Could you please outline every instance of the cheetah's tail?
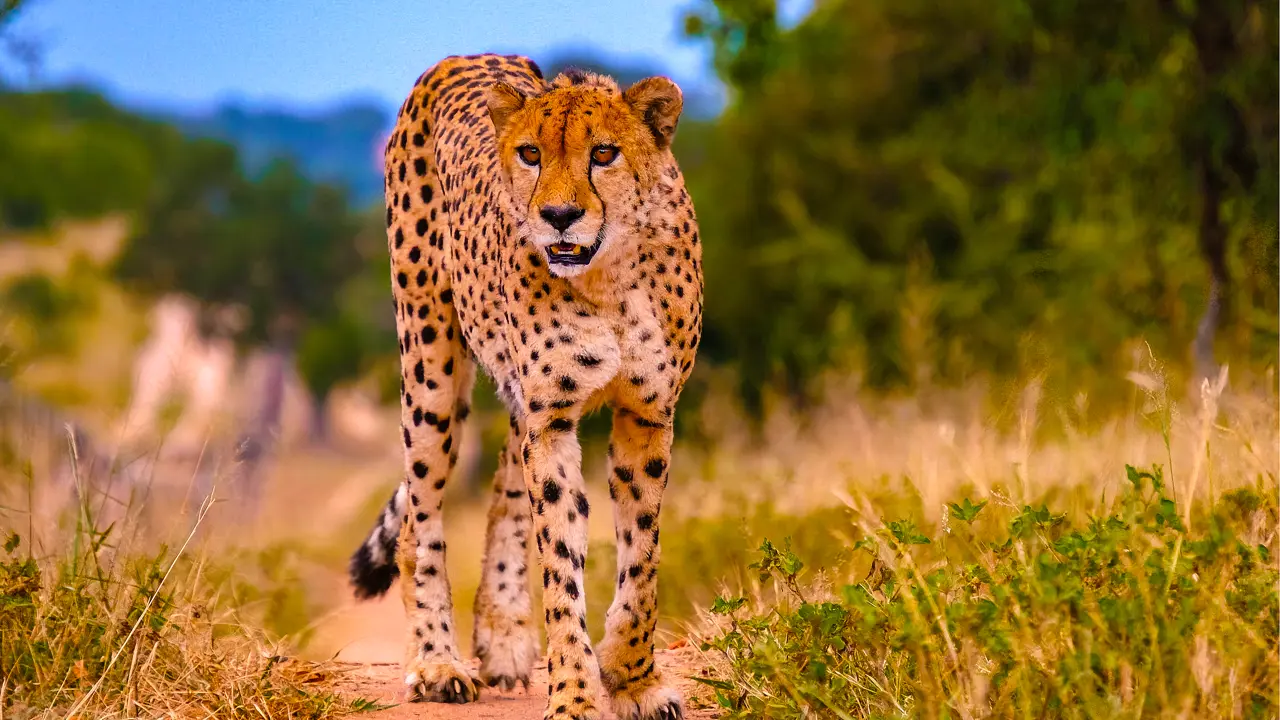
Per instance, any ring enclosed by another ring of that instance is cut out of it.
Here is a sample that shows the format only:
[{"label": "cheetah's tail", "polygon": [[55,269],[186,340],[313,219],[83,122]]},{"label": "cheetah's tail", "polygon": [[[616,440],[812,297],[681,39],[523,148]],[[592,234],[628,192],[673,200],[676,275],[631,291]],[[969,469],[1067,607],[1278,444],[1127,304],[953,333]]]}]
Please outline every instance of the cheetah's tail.
[{"label": "cheetah's tail", "polygon": [[351,557],[348,570],[356,598],[361,600],[377,597],[385,593],[399,574],[395,556],[402,518],[405,510],[407,495],[407,485],[402,482],[384,507],[374,528],[356,552]]}]

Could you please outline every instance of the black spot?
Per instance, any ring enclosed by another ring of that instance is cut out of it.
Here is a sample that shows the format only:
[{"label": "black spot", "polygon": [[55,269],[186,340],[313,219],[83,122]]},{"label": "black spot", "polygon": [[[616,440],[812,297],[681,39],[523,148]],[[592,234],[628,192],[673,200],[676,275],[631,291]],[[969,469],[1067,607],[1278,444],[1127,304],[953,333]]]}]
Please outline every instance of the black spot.
[{"label": "black spot", "polygon": [[577,363],[585,367],[594,367],[600,364],[601,359],[592,355],[584,354],[577,354],[574,358]]},{"label": "black spot", "polygon": [[579,513],[585,518],[589,515],[589,503],[585,494],[578,492],[576,499],[576,506]]},{"label": "black spot", "polygon": [[428,473],[428,469],[424,462],[419,461],[415,461],[412,467],[415,476],[420,479],[425,478]]},{"label": "black spot", "polygon": [[646,463],[645,468],[646,474],[655,479],[660,478],[665,470],[666,466],[665,460],[658,458],[653,458]]},{"label": "black spot", "polygon": [[629,468],[623,467],[616,467],[614,470],[615,475],[622,481],[628,483],[632,482],[634,479],[634,474]]},{"label": "black spot", "polygon": [[559,379],[558,384],[561,389],[566,392],[574,392],[577,388],[577,383],[571,376],[561,376]]},{"label": "black spot", "polygon": [[542,491],[543,497],[546,501],[554,504],[561,498],[561,488],[554,480],[548,479],[544,481]]},{"label": "black spot", "polygon": [[414,372],[415,380],[420,384],[425,381],[425,370],[423,361],[419,360],[414,368]]},{"label": "black spot", "polygon": [[554,418],[549,424],[550,429],[560,431],[567,431],[572,430],[574,425],[572,420],[567,418]]},{"label": "black spot", "polygon": [[643,530],[647,530],[652,527],[654,520],[653,514],[645,513],[638,516],[636,522],[639,529]]}]

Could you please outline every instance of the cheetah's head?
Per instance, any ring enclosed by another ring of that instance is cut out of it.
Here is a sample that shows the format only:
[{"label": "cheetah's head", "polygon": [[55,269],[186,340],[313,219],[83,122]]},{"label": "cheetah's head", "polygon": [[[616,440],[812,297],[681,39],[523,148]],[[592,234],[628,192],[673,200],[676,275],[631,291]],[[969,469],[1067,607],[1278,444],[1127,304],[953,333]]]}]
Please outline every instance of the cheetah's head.
[{"label": "cheetah's head", "polygon": [[609,77],[569,70],[553,80],[546,92],[528,96],[508,84],[497,82],[488,93],[488,111],[496,132],[499,159],[513,202],[518,233],[541,250],[553,275],[570,278],[586,272],[598,258],[625,251],[646,223],[651,192],[663,169],[671,164],[670,146],[682,107],[682,93],[674,82],[664,76],[642,79],[623,92]]}]

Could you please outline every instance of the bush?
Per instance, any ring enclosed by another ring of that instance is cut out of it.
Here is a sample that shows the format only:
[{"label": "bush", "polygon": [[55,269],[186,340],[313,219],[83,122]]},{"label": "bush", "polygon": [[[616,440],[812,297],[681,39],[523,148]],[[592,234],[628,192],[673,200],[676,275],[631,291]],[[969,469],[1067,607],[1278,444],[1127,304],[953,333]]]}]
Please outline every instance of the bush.
[{"label": "bush", "polygon": [[1232,491],[1210,509],[1189,515],[1167,493],[1160,467],[1145,471],[1127,467],[1131,488],[1102,515],[1077,523],[1041,504],[1013,508],[954,502],[932,538],[906,518],[868,527],[855,546],[870,562],[869,571],[856,573],[866,562],[830,567],[831,582],[801,583],[807,567],[788,544],[762,543],[754,569],[776,594],[774,606],[737,597],[717,597],[711,611],[719,626],[702,647],[722,657],[718,676],[702,679],[731,717],[1250,717],[1277,716],[1278,572],[1271,545],[1276,516],[1275,503],[1248,489]]}]

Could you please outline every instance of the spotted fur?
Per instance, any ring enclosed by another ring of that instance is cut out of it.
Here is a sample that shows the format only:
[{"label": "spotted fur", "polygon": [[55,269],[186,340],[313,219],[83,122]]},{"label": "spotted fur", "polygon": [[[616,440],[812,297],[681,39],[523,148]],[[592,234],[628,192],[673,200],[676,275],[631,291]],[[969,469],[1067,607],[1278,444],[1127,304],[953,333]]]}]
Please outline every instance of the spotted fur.
[{"label": "spotted fur", "polygon": [[[654,665],[660,503],[669,477],[673,419],[677,400],[693,366],[701,332],[702,290],[701,255],[695,213],[670,147],[682,106],[681,92],[668,78],[647,78],[623,91],[608,77],[571,70],[547,82],[534,63],[519,56],[480,55],[445,59],[421,76],[402,107],[385,152],[387,228],[403,380],[402,418],[406,479],[350,565],[359,596],[378,595],[399,575],[410,626],[405,659],[405,681],[411,698],[468,703],[483,686],[526,684],[538,654],[528,591],[527,540],[535,537],[543,587],[549,680],[546,718],[598,718],[602,694],[621,719],[675,718],[682,715],[683,699]],[[491,376],[512,416],[490,508],[472,644],[482,663],[476,678],[462,661],[455,636],[441,520],[443,492],[456,460],[458,430],[467,413],[476,363]],[[603,405],[613,408],[608,480],[617,529],[617,585],[602,642],[593,645],[586,630],[584,583],[589,505],[584,489],[577,429],[583,414]]]}]

